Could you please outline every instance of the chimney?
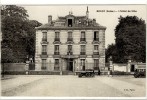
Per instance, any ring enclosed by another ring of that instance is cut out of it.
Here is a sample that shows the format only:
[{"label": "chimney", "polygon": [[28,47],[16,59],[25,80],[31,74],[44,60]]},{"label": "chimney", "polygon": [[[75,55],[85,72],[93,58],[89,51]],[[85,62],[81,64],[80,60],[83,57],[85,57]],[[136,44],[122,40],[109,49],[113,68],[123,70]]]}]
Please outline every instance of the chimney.
[{"label": "chimney", "polygon": [[50,14],[48,17],[48,23],[51,24],[52,20],[52,16]]}]

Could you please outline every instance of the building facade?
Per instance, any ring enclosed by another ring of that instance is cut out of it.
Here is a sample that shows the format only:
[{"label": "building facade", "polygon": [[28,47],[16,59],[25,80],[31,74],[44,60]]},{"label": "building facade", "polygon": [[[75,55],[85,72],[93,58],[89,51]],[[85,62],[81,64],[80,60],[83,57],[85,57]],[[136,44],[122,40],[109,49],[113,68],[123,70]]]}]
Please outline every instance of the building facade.
[{"label": "building facade", "polygon": [[106,27],[102,26],[97,23],[96,24],[96,19],[90,19],[89,16],[88,6],[87,8],[86,15],[84,16],[74,16],[71,11],[67,16],[60,17],[56,20],[52,20],[52,16],[50,14],[48,17],[48,23],[36,28],[36,43],[35,64],[35,70],[38,71],[44,71],[42,70],[49,71],[64,71],[73,72],[81,70],[89,69],[102,70],[105,68],[105,33]]}]

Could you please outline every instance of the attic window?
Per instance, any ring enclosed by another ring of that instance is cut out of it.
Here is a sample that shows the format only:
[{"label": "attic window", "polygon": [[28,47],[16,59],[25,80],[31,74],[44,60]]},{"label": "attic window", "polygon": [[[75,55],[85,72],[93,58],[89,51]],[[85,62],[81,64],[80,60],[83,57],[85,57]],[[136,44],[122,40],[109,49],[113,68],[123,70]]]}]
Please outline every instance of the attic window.
[{"label": "attic window", "polygon": [[72,19],[68,19],[68,27],[72,27]]}]

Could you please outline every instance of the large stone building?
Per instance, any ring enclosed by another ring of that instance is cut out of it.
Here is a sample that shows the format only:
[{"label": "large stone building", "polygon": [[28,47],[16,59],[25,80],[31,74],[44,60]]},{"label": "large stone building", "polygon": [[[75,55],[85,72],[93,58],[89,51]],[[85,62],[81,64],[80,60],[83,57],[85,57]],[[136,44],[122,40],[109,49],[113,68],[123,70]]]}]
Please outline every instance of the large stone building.
[{"label": "large stone building", "polygon": [[67,15],[63,17],[59,16],[57,20],[52,20],[52,16],[50,14],[48,17],[48,23],[36,28],[36,43],[35,64],[35,70],[38,71],[46,70],[49,71],[62,71],[75,72],[75,71],[88,69],[103,70],[105,67],[105,33],[106,27],[102,26],[97,23],[96,24],[96,19],[90,19],[89,16],[88,6],[87,8],[86,15],[84,16],[74,16],[70,11],[68,15]]}]

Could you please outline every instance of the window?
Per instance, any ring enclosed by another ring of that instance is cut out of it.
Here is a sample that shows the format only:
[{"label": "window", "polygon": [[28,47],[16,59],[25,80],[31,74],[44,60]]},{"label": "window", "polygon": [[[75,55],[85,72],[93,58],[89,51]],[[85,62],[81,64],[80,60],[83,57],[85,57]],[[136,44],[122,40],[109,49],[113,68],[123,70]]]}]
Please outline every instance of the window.
[{"label": "window", "polygon": [[46,59],[42,59],[42,69],[46,69]]},{"label": "window", "polygon": [[94,45],[94,51],[98,51],[98,45]]},{"label": "window", "polygon": [[81,52],[85,52],[85,45],[81,45]]},{"label": "window", "polygon": [[72,19],[68,19],[68,27],[72,27]]},{"label": "window", "polygon": [[98,59],[94,59],[94,67],[98,67],[99,65],[99,60]]},{"label": "window", "polygon": [[68,51],[72,52],[72,45],[68,45]]},{"label": "window", "polygon": [[68,38],[72,38],[72,32],[68,32]]},{"label": "window", "polygon": [[59,38],[59,32],[55,32],[55,38]]},{"label": "window", "polygon": [[80,37],[81,40],[79,41],[86,41],[85,36],[85,32],[81,32],[81,39]]},{"label": "window", "polygon": [[85,70],[85,59],[81,59],[81,64],[80,65],[82,66],[82,70]]},{"label": "window", "polygon": [[54,68],[55,70],[59,70],[59,59],[55,59],[55,64]]},{"label": "window", "polygon": [[46,53],[47,51],[47,46],[46,45],[42,45],[42,53]]},{"label": "window", "polygon": [[43,41],[47,41],[47,32],[43,32],[43,38],[42,39]]},{"label": "window", "polygon": [[81,38],[85,38],[85,32],[81,32]]},{"label": "window", "polygon": [[59,45],[55,45],[55,51],[54,49],[55,54],[59,54]]},{"label": "window", "polygon": [[99,37],[99,35],[98,31],[95,31],[94,34],[94,40],[97,41],[98,41]]}]

